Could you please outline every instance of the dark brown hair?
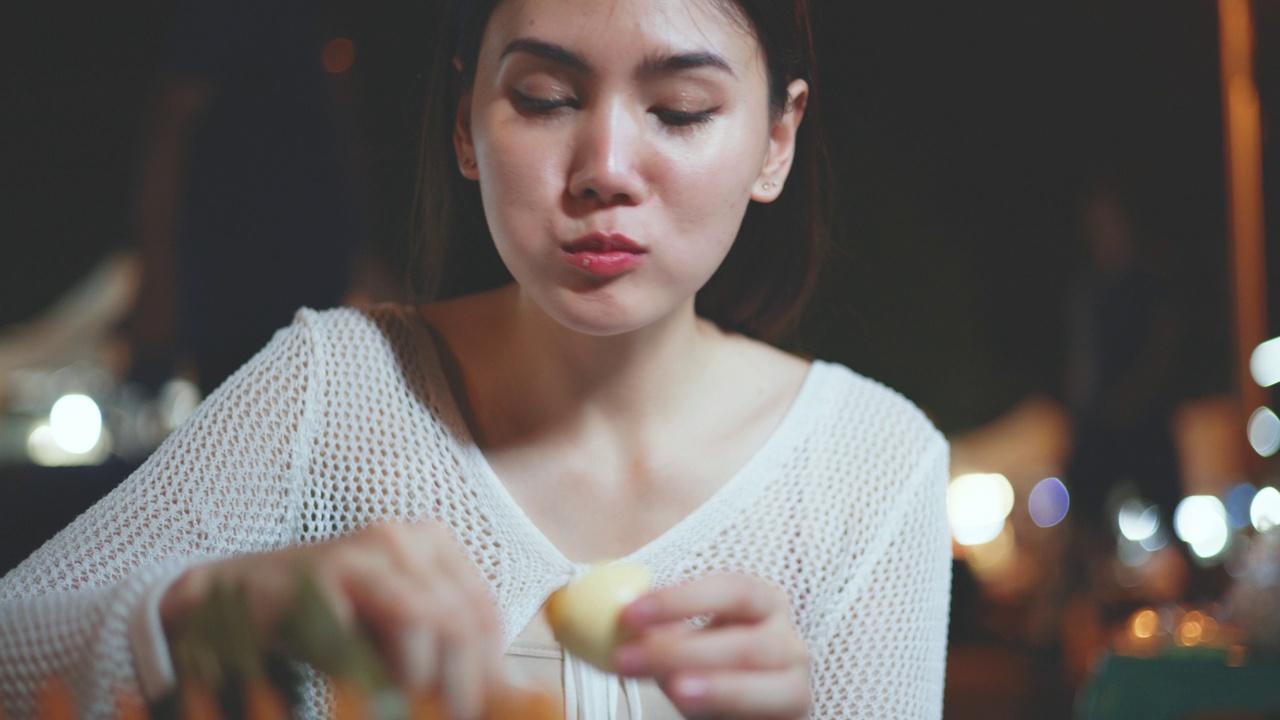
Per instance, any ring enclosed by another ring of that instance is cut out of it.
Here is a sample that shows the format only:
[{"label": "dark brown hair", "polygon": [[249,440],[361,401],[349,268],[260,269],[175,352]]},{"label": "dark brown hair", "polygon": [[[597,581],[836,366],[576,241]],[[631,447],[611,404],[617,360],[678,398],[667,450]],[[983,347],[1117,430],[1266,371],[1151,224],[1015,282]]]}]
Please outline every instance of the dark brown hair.
[{"label": "dark brown hair", "polygon": [[[729,255],[696,297],[697,312],[724,328],[763,340],[776,340],[795,325],[813,289],[827,241],[827,167],[817,105],[816,69],[808,0],[716,0],[733,20],[747,19],[766,59],[771,113],[777,118],[786,108],[788,83],[803,78],[810,84],[808,106],[796,140],[795,156],[784,192],[772,203],[751,203]],[[420,236],[413,253],[413,289],[419,300],[445,299],[497,287],[512,281],[489,236],[477,185],[459,173],[452,142],[455,113],[460,92],[471,84],[484,29],[499,0],[452,0],[441,20],[426,108],[415,224]]]}]

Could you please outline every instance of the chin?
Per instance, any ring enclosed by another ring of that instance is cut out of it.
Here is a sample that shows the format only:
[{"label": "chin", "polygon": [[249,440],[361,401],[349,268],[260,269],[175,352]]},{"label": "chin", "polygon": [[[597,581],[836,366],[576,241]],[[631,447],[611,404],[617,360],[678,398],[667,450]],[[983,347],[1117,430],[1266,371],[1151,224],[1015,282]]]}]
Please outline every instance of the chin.
[{"label": "chin", "polygon": [[551,313],[551,317],[562,326],[581,335],[604,338],[624,335],[648,327],[651,323],[633,318],[611,313],[567,312]]},{"label": "chin", "polygon": [[637,300],[623,301],[616,297],[595,293],[569,293],[558,297],[554,302],[539,304],[547,315],[562,326],[579,334],[596,337],[610,337],[623,335],[650,327],[667,315],[646,307],[653,303]]}]

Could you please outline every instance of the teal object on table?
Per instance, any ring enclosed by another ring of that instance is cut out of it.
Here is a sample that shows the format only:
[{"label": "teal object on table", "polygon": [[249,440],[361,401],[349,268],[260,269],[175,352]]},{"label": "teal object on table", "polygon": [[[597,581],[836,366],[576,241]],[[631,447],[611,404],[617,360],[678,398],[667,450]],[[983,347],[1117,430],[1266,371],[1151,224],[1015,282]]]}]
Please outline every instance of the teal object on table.
[{"label": "teal object on table", "polygon": [[1077,719],[1082,720],[1177,720],[1196,713],[1236,711],[1257,713],[1265,717],[1280,717],[1280,661],[1272,659],[1247,663],[1237,667],[1227,665],[1225,651],[1204,649],[1179,649],[1154,658],[1139,658],[1108,654],[1100,661],[1091,678],[1082,690],[1077,702]]}]

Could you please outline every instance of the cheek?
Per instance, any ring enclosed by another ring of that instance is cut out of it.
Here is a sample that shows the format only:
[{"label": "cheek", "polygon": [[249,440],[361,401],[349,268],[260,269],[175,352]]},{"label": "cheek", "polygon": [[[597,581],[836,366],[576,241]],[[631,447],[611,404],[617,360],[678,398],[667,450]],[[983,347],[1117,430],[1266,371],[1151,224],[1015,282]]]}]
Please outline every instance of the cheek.
[{"label": "cheek", "polygon": [[758,176],[762,161],[757,154],[739,144],[726,143],[707,152],[677,156],[676,161],[668,164],[665,198],[674,215],[683,226],[697,230],[697,235],[705,238],[717,246],[724,245],[724,252],[734,238],[748,206],[753,185]]},{"label": "cheek", "polygon": [[545,213],[549,204],[557,201],[561,190],[562,166],[564,160],[555,149],[561,145],[543,141],[533,143],[519,133],[506,132],[500,127],[477,134],[476,152],[480,168],[479,183],[486,215],[495,234],[530,224],[535,210]]}]

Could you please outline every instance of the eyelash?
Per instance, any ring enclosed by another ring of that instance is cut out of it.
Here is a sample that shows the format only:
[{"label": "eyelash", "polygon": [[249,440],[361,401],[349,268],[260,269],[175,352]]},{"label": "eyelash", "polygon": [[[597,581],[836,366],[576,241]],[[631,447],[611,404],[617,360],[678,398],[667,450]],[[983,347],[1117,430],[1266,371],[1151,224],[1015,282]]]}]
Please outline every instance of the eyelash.
[{"label": "eyelash", "polygon": [[[579,109],[579,105],[575,100],[560,98],[537,98],[512,90],[515,104],[520,110],[534,114],[547,116],[555,114],[564,109]],[[688,112],[666,109],[653,110],[654,114],[667,126],[676,130],[689,130],[710,122],[719,106],[701,112]]]}]

